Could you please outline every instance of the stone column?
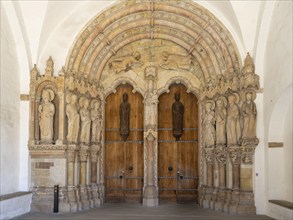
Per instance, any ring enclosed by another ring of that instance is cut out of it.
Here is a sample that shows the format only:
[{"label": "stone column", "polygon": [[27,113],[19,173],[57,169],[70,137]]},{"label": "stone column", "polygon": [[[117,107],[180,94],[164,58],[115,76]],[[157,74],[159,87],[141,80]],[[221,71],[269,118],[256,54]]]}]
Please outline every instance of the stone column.
[{"label": "stone column", "polygon": [[239,190],[240,188],[240,171],[241,153],[241,149],[239,146],[235,146],[233,147],[229,147],[230,158],[232,163],[232,186],[233,190]]},{"label": "stone column", "polygon": [[219,186],[217,194],[217,198],[215,203],[215,207],[214,207],[216,211],[223,211],[224,209],[224,205],[226,201],[226,192],[227,194],[226,185],[226,172],[227,154],[226,147],[224,146],[217,146],[216,150],[217,151],[216,158],[216,159],[218,163],[219,171]]},{"label": "stone column", "polygon": [[65,138],[64,131],[65,114],[65,110],[64,93],[64,72],[63,67],[62,69],[59,73],[58,82],[58,92],[59,110],[59,119],[58,138],[56,142],[56,145],[61,145],[63,144],[64,136]]},{"label": "stone column", "polygon": [[90,204],[89,205],[89,200],[88,191],[86,183],[87,166],[88,152],[89,147],[86,145],[81,145],[81,148],[79,152],[80,162],[80,201],[82,205],[82,209],[88,209]]},{"label": "stone column", "polygon": [[146,133],[145,143],[146,141],[146,164],[145,164],[147,168],[146,177],[146,185],[144,188],[143,205],[146,206],[158,206],[158,193],[157,188],[155,184],[155,180],[154,163],[155,162],[154,157],[154,149],[156,137],[154,133],[156,133],[149,130],[150,131]]},{"label": "stone column", "polygon": [[157,70],[155,66],[150,66],[145,68],[145,77],[147,81],[147,90],[145,95],[144,104],[144,162],[144,179],[145,181],[143,193],[143,206],[158,206],[158,188],[156,179],[157,177],[156,168],[157,170],[157,142],[158,110],[158,97],[155,89],[157,77]]},{"label": "stone column", "polygon": [[92,144],[90,153],[91,159],[91,187],[90,185],[91,195],[90,193],[91,198],[90,199],[91,207],[98,207],[102,204],[101,203],[98,186],[97,183],[97,169],[98,153],[100,149],[100,145],[93,145]]},{"label": "stone column", "polygon": [[241,147],[239,146],[231,146],[228,148],[232,165],[232,186],[231,201],[229,205],[229,213],[233,214],[237,214],[238,210],[239,201],[240,191],[240,173],[241,153]]},{"label": "stone column", "polygon": [[68,198],[70,206],[70,211],[73,212],[77,211],[77,201],[75,188],[74,179],[74,173],[75,173],[74,169],[74,165],[76,153],[76,145],[68,145],[67,148],[67,170],[67,182],[68,194]]},{"label": "stone column", "polygon": [[214,147],[206,147],[205,150],[206,168],[207,181],[206,185],[207,184],[205,191],[204,200],[203,198],[202,206],[205,208],[212,208],[213,206],[214,191],[214,162],[215,158],[214,151]]}]

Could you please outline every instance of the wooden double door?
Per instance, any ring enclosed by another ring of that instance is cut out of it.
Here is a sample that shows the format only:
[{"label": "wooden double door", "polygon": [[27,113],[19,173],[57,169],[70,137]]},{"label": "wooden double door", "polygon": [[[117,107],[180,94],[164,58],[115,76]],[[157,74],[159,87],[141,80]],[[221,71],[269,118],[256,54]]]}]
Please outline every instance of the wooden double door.
[{"label": "wooden double door", "polygon": [[[143,178],[143,100],[141,95],[137,93],[132,93],[132,87],[126,84],[118,87],[115,94],[109,95],[106,100],[106,126],[105,130],[106,132],[105,136],[106,140],[105,145],[105,174],[106,196],[106,202],[142,202]],[[130,125],[129,123],[130,133],[125,141],[120,135],[120,118],[119,109],[125,93],[128,95],[128,102],[130,105]]]},{"label": "wooden double door", "polygon": [[[198,190],[197,192],[198,184],[198,109],[197,100],[195,96],[186,92],[185,86],[178,84],[180,85],[174,85],[170,87],[170,93],[162,94],[159,98],[159,112],[158,119],[159,117],[158,132],[159,130],[158,139],[158,176],[159,196],[160,202],[168,201],[172,201],[180,203],[191,202],[197,202],[198,198]],[[180,95],[180,102],[184,105],[183,124],[183,133],[180,139],[176,141],[175,137],[173,136],[172,123],[172,104],[175,100],[174,96],[177,91]]]},{"label": "wooden double door", "polygon": [[[162,94],[159,98],[158,115],[158,178],[159,196],[160,202],[168,201],[183,202],[197,202],[198,189],[198,112],[197,101],[195,96],[186,92],[186,88],[182,85],[174,85],[170,87],[170,93],[166,94]],[[143,99],[141,95],[137,93],[132,93],[132,87],[126,84],[118,87],[115,94],[112,94],[107,97],[106,102],[105,167],[106,202],[142,202],[143,184],[143,167],[144,163],[143,148]],[[184,106],[183,127],[183,134],[181,138],[176,141],[172,132],[172,103],[174,103],[174,96],[175,92],[179,92],[181,97],[180,100]],[[130,105],[130,134],[125,142],[119,133],[120,123],[120,119],[119,108],[125,93],[128,93],[128,101]]]}]

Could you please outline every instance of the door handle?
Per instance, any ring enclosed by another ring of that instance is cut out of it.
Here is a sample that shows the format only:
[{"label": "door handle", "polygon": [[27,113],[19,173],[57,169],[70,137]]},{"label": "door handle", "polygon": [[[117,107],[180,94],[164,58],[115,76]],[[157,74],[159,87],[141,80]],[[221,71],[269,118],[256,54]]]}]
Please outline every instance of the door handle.
[{"label": "door handle", "polygon": [[120,175],[119,177],[121,180],[124,176],[125,171],[123,170],[122,170]]}]

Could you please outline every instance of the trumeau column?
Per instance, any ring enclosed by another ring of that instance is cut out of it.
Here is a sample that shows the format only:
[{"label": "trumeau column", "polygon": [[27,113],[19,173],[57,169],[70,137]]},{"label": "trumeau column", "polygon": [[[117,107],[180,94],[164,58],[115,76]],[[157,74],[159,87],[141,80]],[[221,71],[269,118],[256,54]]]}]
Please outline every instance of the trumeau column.
[{"label": "trumeau column", "polygon": [[143,206],[158,206],[158,188],[156,178],[157,180],[157,171],[156,173],[157,165],[157,149],[158,145],[157,140],[158,131],[157,133],[158,117],[158,98],[157,93],[155,89],[155,81],[157,78],[157,70],[155,66],[150,66],[145,69],[145,78],[148,86],[144,102],[144,135],[144,179],[145,181],[143,193]]}]

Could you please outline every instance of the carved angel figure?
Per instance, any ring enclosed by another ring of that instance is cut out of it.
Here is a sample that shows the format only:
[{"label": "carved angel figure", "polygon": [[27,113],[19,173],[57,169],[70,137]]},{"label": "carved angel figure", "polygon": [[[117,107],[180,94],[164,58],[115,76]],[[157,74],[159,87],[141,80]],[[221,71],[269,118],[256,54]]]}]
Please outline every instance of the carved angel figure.
[{"label": "carved angel figure", "polygon": [[191,55],[186,55],[186,56],[178,54],[172,54],[165,51],[164,51],[162,55],[163,60],[164,62],[159,65],[164,69],[171,70],[176,70],[180,69],[184,70],[191,71],[193,64]]},{"label": "carved angel figure", "polygon": [[95,99],[91,101],[91,112],[92,130],[92,137],[91,141],[94,143],[98,143],[101,142],[102,132],[102,119],[101,104],[99,100]]},{"label": "carved angel figure", "polygon": [[226,121],[227,113],[226,109],[227,101],[225,97],[220,97],[216,102],[215,116],[216,124],[216,143],[221,145],[226,143]]},{"label": "carved angel figure", "polygon": [[249,141],[254,141],[256,138],[256,117],[257,113],[256,106],[253,100],[254,98],[255,100],[255,94],[252,93],[254,92],[246,92],[245,95],[246,100],[243,104],[241,110],[241,111],[243,118],[243,124],[242,137],[242,141],[246,142]]},{"label": "carved angel figure", "polygon": [[214,145],[216,136],[214,125],[215,123],[215,115],[214,111],[215,105],[214,101],[210,100],[206,102],[205,107],[205,113],[206,115],[203,122],[203,123],[204,143],[205,147],[210,147]]},{"label": "carved angel figure", "polygon": [[231,94],[228,98],[229,106],[227,112],[227,123],[226,127],[227,131],[227,142],[228,146],[231,145],[235,145],[239,144],[239,140],[241,136],[240,124],[240,120],[239,119],[240,115],[239,108],[237,104],[239,100],[239,96],[235,94]]},{"label": "carved angel figure", "polygon": [[41,136],[41,141],[51,143],[53,139],[53,122],[55,111],[55,107],[52,101],[54,98],[54,92],[50,89],[44,89],[42,93],[42,102],[38,109],[39,111],[39,121]]},{"label": "carved angel figure", "polygon": [[143,65],[143,62],[140,61],[141,57],[141,55],[139,52],[135,52],[130,55],[127,55],[119,57],[113,60],[109,63],[109,68],[112,69],[117,74],[123,71],[127,72],[132,69],[137,68]]},{"label": "carved angel figure", "polygon": [[80,142],[85,144],[89,144],[90,140],[90,133],[91,121],[89,107],[89,101],[87,98],[83,97],[82,96],[79,100],[79,104],[81,108],[79,114],[80,112],[81,125]]},{"label": "carved angel figure", "polygon": [[77,96],[73,94],[68,94],[66,98],[67,105],[66,106],[66,113],[68,120],[68,128],[67,141],[70,143],[77,143],[78,136],[79,132],[80,124],[80,117],[78,113],[77,102]]}]

